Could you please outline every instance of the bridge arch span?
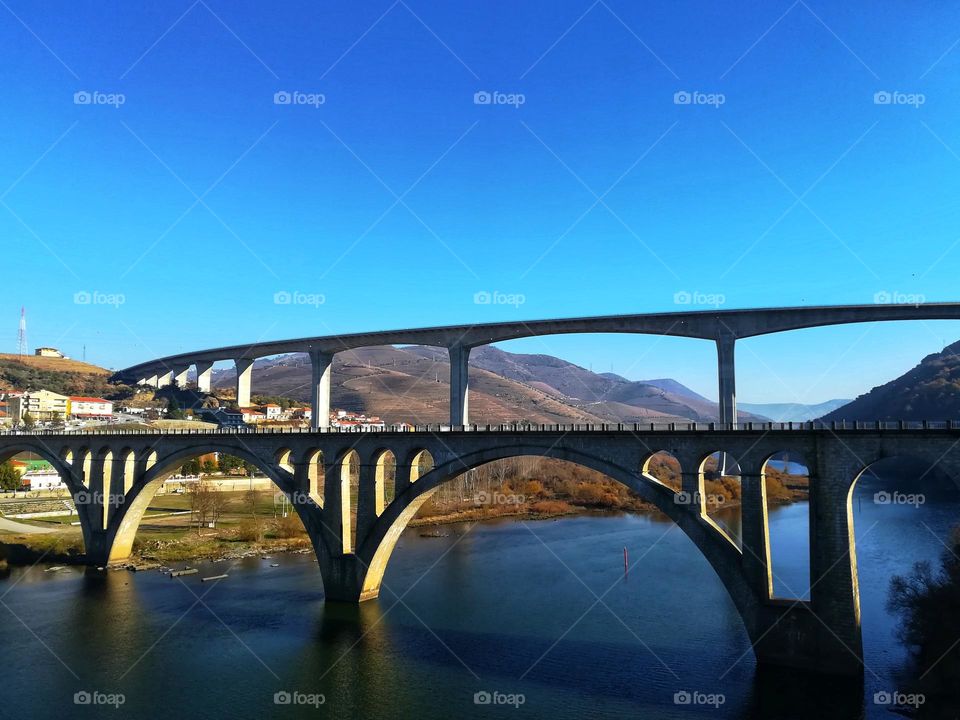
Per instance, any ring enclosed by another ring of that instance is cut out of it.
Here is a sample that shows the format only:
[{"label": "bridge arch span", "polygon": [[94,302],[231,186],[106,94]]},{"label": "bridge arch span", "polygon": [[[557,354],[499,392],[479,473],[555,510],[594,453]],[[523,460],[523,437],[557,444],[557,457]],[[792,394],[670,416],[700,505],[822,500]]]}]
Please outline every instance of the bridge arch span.
[{"label": "bridge arch span", "polygon": [[496,460],[527,456],[545,457],[565,461],[597,471],[631,489],[666,515],[685,533],[713,567],[741,615],[751,638],[757,638],[760,626],[754,619],[759,600],[752,591],[741,571],[740,552],[728,543],[721,541],[713,528],[698,515],[676,501],[677,493],[631,468],[639,468],[639,457],[635,455],[624,464],[592,455],[584,451],[552,445],[527,444],[485,449],[439,464],[398,495],[371,529],[357,553],[360,567],[365,568],[360,594],[361,600],[377,596],[388,563],[402,532],[416,513],[441,485],[453,480],[468,470]]},{"label": "bridge arch span", "polygon": [[[122,505],[109,521],[100,551],[106,554],[105,561],[121,560],[129,557],[137,531],[150,504],[166,478],[183,463],[191,459],[215,452],[220,452],[236,456],[256,466],[283,492],[293,499],[294,487],[292,474],[280,467],[268,463],[251,451],[243,447],[227,446],[221,443],[210,443],[185,447],[158,458],[124,496]],[[307,506],[302,503],[291,502],[307,525],[303,515]]]},{"label": "bridge arch span", "polygon": [[63,451],[58,454],[49,449],[45,444],[37,444],[29,442],[23,442],[8,446],[4,446],[0,452],[0,463],[13,459],[17,455],[25,453],[33,453],[50,463],[52,467],[56,470],[72,495],[82,489],[77,482],[71,463],[72,453],[69,458],[64,457]]}]

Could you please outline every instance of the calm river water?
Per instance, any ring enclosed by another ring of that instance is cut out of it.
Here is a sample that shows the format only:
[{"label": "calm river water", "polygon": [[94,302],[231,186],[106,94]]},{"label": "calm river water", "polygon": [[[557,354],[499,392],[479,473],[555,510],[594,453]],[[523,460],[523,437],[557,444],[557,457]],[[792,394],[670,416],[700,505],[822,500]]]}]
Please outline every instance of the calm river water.
[{"label": "calm river water", "polygon": [[[892,634],[894,622],[884,609],[890,575],[903,572],[917,559],[937,560],[950,526],[960,520],[956,504],[931,498],[922,506],[874,504],[873,489],[864,479],[854,501],[867,670],[863,688],[829,683],[795,673],[758,674],[741,621],[710,567],[676,526],[651,516],[585,516],[534,522],[507,521],[444,527],[445,537],[422,537],[423,529],[408,530],[394,554],[380,599],[357,608],[323,606],[319,574],[310,554],[201,565],[201,576],[230,573],[226,581],[201,583],[198,576],[171,579],[157,572],[16,569],[0,579],[0,642],[4,659],[0,695],[1,718],[126,717],[149,718],[465,718],[480,717],[611,718],[615,717],[816,718],[895,717],[873,702],[874,693],[893,690],[904,653]],[[778,595],[801,595],[807,590],[806,504],[775,508],[770,517]],[[88,692],[96,704],[123,699],[123,705],[75,705],[77,692]],[[677,705],[674,698],[685,691],[700,698],[715,704]],[[635,565],[624,578],[623,547]],[[509,704],[475,704],[475,697]],[[736,512],[727,512],[726,521],[736,527]]]}]

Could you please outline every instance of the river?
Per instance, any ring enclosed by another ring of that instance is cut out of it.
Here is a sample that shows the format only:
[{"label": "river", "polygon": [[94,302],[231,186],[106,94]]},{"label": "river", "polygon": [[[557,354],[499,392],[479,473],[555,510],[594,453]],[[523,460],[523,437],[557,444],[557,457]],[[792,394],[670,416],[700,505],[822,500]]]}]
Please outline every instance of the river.
[{"label": "river", "polygon": [[[921,506],[876,504],[865,479],[854,500],[866,667],[863,688],[787,672],[757,672],[745,631],[719,580],[685,536],[668,521],[644,515],[588,515],[541,521],[510,520],[442,527],[443,537],[424,537],[425,527],[406,531],[390,563],[380,599],[358,607],[325,607],[312,554],[201,564],[201,575],[172,579],[157,572],[13,569],[0,579],[0,643],[5,661],[0,689],[1,718],[107,717],[114,718],[468,718],[477,717],[610,718],[618,717],[805,718],[894,717],[873,696],[893,689],[905,654],[893,635],[894,619],[884,609],[890,577],[920,559],[938,560],[949,528],[959,518],[956,503],[929,500]],[[806,504],[772,508],[770,518],[777,595],[801,596],[807,591]],[[229,573],[226,581],[201,583],[201,576]],[[726,510],[725,521],[736,531],[736,510]],[[627,547],[632,568],[625,577],[622,548]],[[676,704],[689,696],[701,704]]]}]

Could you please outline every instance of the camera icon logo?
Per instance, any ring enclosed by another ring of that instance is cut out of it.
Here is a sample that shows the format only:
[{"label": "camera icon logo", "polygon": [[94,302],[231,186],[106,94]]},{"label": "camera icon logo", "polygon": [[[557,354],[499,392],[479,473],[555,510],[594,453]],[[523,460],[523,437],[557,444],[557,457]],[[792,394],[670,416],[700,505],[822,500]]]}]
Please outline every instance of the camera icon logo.
[{"label": "camera icon logo", "polygon": [[486,691],[480,691],[474,694],[474,705],[487,705],[491,704],[492,700],[492,696],[490,692]]},{"label": "camera icon logo", "polygon": [[891,93],[887,91],[879,91],[874,93],[873,100],[875,105],[888,105],[892,103],[893,98]]},{"label": "camera icon logo", "polygon": [[82,305],[87,305],[91,304],[92,296],[90,292],[86,291],[79,291],[74,293],[73,300],[75,304]]},{"label": "camera icon logo", "polygon": [[687,91],[679,91],[674,93],[673,99],[674,105],[687,105],[691,104],[692,100],[692,94]]},{"label": "camera icon logo", "polygon": [[678,705],[689,705],[692,701],[692,697],[691,693],[685,690],[675,692],[674,697],[674,703]]},{"label": "camera icon logo", "polygon": [[84,690],[76,692],[73,699],[76,705],[90,705],[92,702],[92,696],[90,692]]},{"label": "camera icon logo", "polygon": [[290,705],[292,702],[292,696],[290,692],[286,691],[279,691],[274,694],[274,703],[277,705]]},{"label": "camera icon logo", "polygon": [[474,294],[473,300],[475,304],[482,305],[486,305],[491,304],[492,297],[490,292],[486,291],[479,291]]},{"label": "camera icon logo", "polygon": [[92,96],[90,92],[86,91],[79,91],[74,93],[73,98],[74,104],[79,105],[87,105],[91,104],[92,100]]},{"label": "camera icon logo", "polygon": [[477,105],[490,105],[492,102],[492,94],[487,91],[479,91],[474,93],[474,97],[473,102]]},{"label": "camera icon logo", "polygon": [[292,94],[287,91],[279,91],[274,94],[273,101],[275,105],[287,105],[291,104],[292,100]]},{"label": "camera icon logo", "polygon": [[281,305],[287,305],[291,304],[292,300],[292,294],[287,291],[279,291],[273,294],[275,295],[273,296],[274,304]]}]

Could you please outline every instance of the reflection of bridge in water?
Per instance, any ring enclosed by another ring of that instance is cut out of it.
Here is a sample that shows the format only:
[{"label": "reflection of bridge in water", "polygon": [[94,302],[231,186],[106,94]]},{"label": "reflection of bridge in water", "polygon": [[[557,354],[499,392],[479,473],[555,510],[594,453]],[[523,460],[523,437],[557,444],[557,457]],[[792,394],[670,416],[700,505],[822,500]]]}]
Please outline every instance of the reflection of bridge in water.
[{"label": "reflection of bridge in water", "polygon": [[[741,615],[759,662],[809,668],[843,675],[862,672],[859,603],[851,498],[856,480],[874,463],[892,457],[911,457],[923,468],[938,467],[958,479],[959,423],[751,424],[736,428],[724,424],[677,424],[666,425],[462,426],[375,432],[301,431],[46,432],[0,435],[0,461],[26,451],[38,454],[58,469],[77,505],[88,562],[98,565],[128,557],[143,514],[164,480],[188,460],[215,451],[237,456],[259,467],[291,501],[312,540],[327,600],[358,602],[376,597],[388,562],[402,530],[437,488],[472,468],[494,460],[522,456],[552,457],[593,469],[627,486],[674,521],[712,565]],[[773,597],[765,483],[768,462],[785,454],[810,468],[810,601]],[[740,470],[742,535],[739,547],[708,515],[704,486],[708,460],[719,452],[734,458]],[[662,452],[672,455],[682,468],[680,488],[669,487],[649,473],[651,457]]]},{"label": "reflection of bridge in water", "polygon": [[[292,501],[314,544],[327,599],[354,602],[377,597],[386,565],[403,528],[438,487],[469,469],[493,460],[530,455],[566,460],[596,470],[629,487],[677,523],[716,571],[742,617],[759,661],[843,674],[862,673],[859,597],[850,499],[855,482],[874,462],[896,456],[914,457],[922,469],[939,466],[955,479],[960,428],[952,424],[736,425],[735,344],[741,339],[805,328],[878,321],[960,319],[960,303],[814,307],[684,312],[483,324],[351,334],[254,343],[185,353],[144,362],[116,373],[117,379],[156,386],[186,386],[193,367],[198,391],[209,392],[214,362],[229,361],[235,365],[237,404],[249,406],[254,360],[283,353],[308,353],[311,362],[312,432],[50,433],[0,436],[0,460],[28,450],[48,459],[61,474],[78,504],[88,560],[98,564],[127,557],[142,516],[163,479],[188,459],[214,451],[238,456],[260,467]],[[651,334],[704,339],[716,344],[720,424],[698,426],[502,426],[494,429],[469,425],[469,355],[474,347],[520,338],[573,333]],[[450,425],[441,428],[359,433],[323,432],[329,424],[331,367],[335,353],[363,346],[418,344],[446,348],[450,359]],[[810,601],[773,598],[764,476],[769,459],[785,452],[810,468]],[[739,547],[706,514],[703,491],[706,460],[716,453],[736,459],[740,473],[742,538]],[[647,471],[656,451],[670,452],[682,466],[681,488],[667,487]]]}]

